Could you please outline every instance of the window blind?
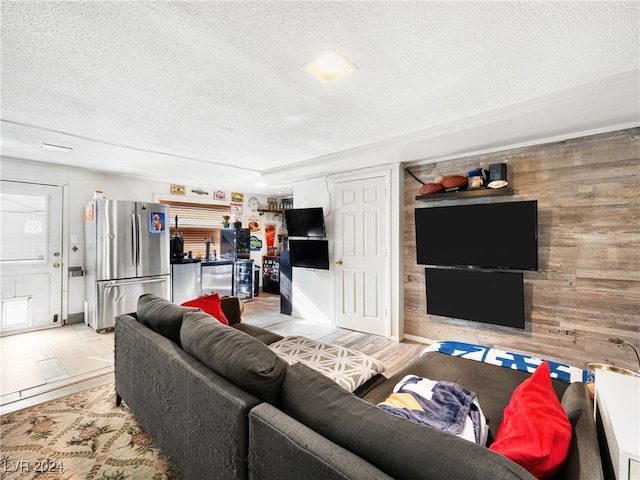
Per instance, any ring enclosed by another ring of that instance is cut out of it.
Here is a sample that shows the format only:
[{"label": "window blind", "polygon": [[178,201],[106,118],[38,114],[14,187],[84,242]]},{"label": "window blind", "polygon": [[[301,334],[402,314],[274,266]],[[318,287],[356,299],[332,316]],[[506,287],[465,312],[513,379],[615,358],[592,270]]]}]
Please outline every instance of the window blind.
[{"label": "window blind", "polygon": [[170,209],[170,234],[172,235],[176,232],[175,225],[175,217],[178,216],[178,231],[183,237],[185,252],[191,251],[194,256],[199,253],[204,257],[206,252],[205,239],[213,239],[210,255],[213,259],[213,249],[219,250],[220,238],[220,229],[222,228],[223,216],[230,216],[230,207],[226,206],[184,202],[168,201],[164,200],[160,202],[169,205]]}]

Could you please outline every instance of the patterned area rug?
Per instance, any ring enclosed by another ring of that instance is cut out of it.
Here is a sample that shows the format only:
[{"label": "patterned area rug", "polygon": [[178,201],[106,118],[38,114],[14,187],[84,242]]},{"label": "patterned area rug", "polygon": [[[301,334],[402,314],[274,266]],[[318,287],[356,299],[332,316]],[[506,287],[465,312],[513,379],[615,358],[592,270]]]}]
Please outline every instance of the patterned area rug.
[{"label": "patterned area rug", "polygon": [[105,479],[114,480],[136,479],[171,480],[180,478],[177,469],[166,460],[153,440],[141,429],[133,415],[126,406],[116,407],[113,382],[65,397],[1,416],[0,457],[0,479],[75,480]]}]

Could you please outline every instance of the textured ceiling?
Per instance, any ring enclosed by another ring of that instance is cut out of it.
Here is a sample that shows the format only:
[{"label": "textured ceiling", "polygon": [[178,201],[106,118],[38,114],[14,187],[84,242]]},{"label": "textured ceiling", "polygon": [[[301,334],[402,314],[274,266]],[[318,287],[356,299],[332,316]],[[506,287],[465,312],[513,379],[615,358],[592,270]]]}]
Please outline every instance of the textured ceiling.
[{"label": "textured ceiling", "polygon": [[[638,123],[640,2],[328,2],[276,2],[2,1],[1,6],[2,156],[64,164],[196,185],[237,188],[259,192],[252,184],[263,180],[269,185],[264,192],[290,191],[291,181],[306,176],[399,161],[408,162],[552,137]],[[312,77],[301,67],[329,47],[338,50],[358,67],[348,77],[326,84]],[[72,154],[40,150],[41,142],[72,146]]]}]

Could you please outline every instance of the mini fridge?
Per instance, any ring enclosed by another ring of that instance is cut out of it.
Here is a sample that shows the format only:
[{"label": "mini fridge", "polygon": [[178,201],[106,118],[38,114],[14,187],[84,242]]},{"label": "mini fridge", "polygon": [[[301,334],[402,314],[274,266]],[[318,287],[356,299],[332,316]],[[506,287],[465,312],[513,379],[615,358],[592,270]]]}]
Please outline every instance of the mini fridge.
[{"label": "mini fridge", "polygon": [[245,302],[253,299],[254,287],[254,260],[250,259],[248,260],[238,260],[234,261],[233,284],[232,294]]}]

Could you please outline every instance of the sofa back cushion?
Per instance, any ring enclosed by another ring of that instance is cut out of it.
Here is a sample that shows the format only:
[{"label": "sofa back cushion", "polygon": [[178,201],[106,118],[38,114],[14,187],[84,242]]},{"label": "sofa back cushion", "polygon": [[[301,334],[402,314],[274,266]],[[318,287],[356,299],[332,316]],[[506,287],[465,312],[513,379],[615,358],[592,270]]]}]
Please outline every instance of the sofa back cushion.
[{"label": "sofa back cushion", "polygon": [[534,479],[527,471],[515,463],[481,446],[447,433],[397,417],[358,398],[328,378],[300,363],[288,366],[282,388],[281,407],[286,413],[331,441],[354,453],[392,477],[398,479],[431,479],[454,478],[458,480],[498,479]]},{"label": "sofa back cushion", "polygon": [[179,306],[165,299],[152,294],[144,294],[139,297],[136,312],[138,320],[144,325],[181,346],[180,337],[180,332],[185,312],[191,310],[198,311],[195,309],[191,309]]},{"label": "sofa back cushion", "polygon": [[211,369],[262,400],[272,403],[277,403],[280,397],[280,391],[285,372],[286,364],[262,342],[241,331],[222,324],[203,312],[198,310],[185,312],[180,335],[181,342],[183,349]]}]

